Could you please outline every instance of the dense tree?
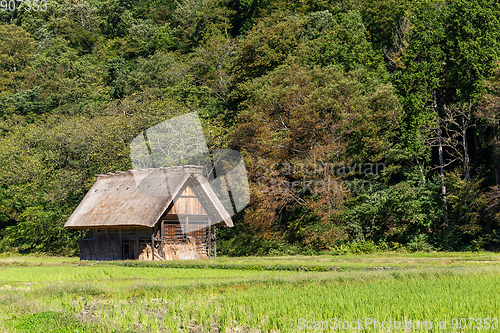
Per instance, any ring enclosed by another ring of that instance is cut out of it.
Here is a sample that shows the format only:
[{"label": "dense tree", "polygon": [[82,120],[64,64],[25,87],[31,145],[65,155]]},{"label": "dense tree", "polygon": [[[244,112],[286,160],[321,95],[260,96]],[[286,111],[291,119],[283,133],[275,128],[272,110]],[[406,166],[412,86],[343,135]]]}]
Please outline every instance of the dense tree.
[{"label": "dense tree", "polygon": [[236,46],[234,41],[227,35],[216,30],[211,33],[207,33],[202,44],[194,51],[193,66],[197,74],[200,79],[200,83],[208,86],[216,98],[224,103],[228,103],[228,96],[233,80],[230,70],[231,61],[233,57]]},{"label": "dense tree", "polygon": [[484,82],[484,92],[481,96],[476,116],[483,122],[481,124],[482,136],[485,137],[484,141],[486,142],[493,153],[493,159],[490,163],[495,170],[495,183],[496,185],[500,184],[500,61],[495,62],[497,66],[493,73],[492,77],[485,81]]},{"label": "dense tree", "polygon": [[401,108],[391,86],[371,79],[368,70],[358,70],[345,74],[340,67],[331,66],[309,69],[299,64],[281,65],[269,74],[248,83],[244,87],[250,96],[238,121],[236,144],[247,151],[256,188],[252,188],[254,196],[252,208],[246,215],[246,223],[269,237],[287,236],[292,242],[296,236],[306,243],[312,243],[316,246],[327,247],[345,238],[345,227],[338,215],[348,194],[343,186],[347,185],[343,176],[339,176],[340,165],[380,161],[390,149],[394,139],[391,128],[396,128],[401,118]]},{"label": "dense tree", "polygon": [[33,54],[35,50],[35,42],[24,29],[15,25],[0,25],[0,93],[3,91],[9,91],[11,92],[21,87],[29,69],[27,67],[33,58]]}]

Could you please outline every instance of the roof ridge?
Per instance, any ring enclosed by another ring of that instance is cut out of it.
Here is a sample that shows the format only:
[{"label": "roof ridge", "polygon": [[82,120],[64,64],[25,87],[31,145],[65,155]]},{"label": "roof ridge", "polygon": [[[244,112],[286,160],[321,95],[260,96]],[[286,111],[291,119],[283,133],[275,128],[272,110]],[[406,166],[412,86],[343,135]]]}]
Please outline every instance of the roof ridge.
[{"label": "roof ridge", "polygon": [[132,174],[136,172],[146,172],[159,171],[184,170],[188,172],[195,172],[199,173],[203,168],[203,166],[195,165],[183,165],[181,166],[162,167],[154,168],[139,169],[135,170],[133,169],[126,171],[120,171],[110,172],[106,174],[98,174],[96,178],[111,176],[121,175]]}]

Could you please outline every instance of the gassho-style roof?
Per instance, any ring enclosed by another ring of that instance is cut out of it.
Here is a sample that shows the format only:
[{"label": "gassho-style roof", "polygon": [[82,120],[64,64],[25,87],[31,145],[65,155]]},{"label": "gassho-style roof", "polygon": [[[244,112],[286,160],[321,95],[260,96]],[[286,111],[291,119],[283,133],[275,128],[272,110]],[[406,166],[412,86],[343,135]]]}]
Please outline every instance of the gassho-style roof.
[{"label": "gassho-style roof", "polygon": [[81,228],[127,226],[136,226],[153,227],[171,205],[174,199],[179,195],[186,185],[190,186],[213,223],[218,223],[230,227],[234,226],[230,216],[206,179],[202,174],[200,166],[181,166],[177,167],[147,169],[113,173],[98,176],[97,180],[65,224],[65,228]]}]

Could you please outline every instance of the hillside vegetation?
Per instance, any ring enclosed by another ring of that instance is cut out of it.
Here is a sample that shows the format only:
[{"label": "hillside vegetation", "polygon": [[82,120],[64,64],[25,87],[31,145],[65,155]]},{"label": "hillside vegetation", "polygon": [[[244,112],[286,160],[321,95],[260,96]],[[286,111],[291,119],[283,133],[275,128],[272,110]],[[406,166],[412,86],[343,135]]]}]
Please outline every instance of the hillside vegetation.
[{"label": "hillside vegetation", "polygon": [[129,145],[134,137],[146,128],[177,115],[198,111],[210,148],[233,148],[243,153],[250,181],[251,201],[246,210],[235,217],[235,228],[219,230],[219,252],[228,255],[343,253],[371,252],[377,250],[498,250],[500,246],[500,43],[500,3],[490,0],[409,1],[381,0],[337,1],[226,0],[78,0],[48,0],[36,10],[28,11],[26,3],[14,11],[0,9],[0,250],[73,255],[78,251],[78,234],[62,227],[99,174],[131,169]]}]

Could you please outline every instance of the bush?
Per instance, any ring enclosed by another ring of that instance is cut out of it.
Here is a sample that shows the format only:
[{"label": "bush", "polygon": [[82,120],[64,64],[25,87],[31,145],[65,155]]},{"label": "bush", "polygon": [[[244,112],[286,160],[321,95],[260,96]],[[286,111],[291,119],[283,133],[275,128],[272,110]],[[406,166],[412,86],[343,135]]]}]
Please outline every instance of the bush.
[{"label": "bush", "polygon": [[415,236],[412,241],[408,243],[406,247],[409,252],[413,252],[422,251],[429,252],[435,250],[433,246],[428,243],[428,236],[423,234],[421,234]]},{"label": "bush", "polygon": [[[420,235],[432,236],[434,230],[441,226],[440,220],[443,215],[442,200],[439,191],[439,184],[437,179],[429,180],[426,175],[408,174],[408,179],[391,186],[384,185],[380,179],[374,179],[371,191],[358,194],[350,203],[350,207],[344,215],[345,222],[349,226],[351,239],[371,239],[378,243],[387,242],[396,242],[402,244],[408,244],[414,241]],[[360,250],[371,250],[368,248]]]}]

